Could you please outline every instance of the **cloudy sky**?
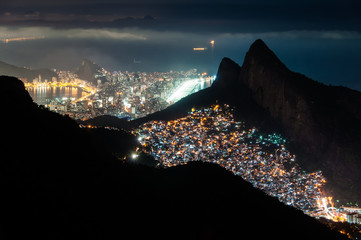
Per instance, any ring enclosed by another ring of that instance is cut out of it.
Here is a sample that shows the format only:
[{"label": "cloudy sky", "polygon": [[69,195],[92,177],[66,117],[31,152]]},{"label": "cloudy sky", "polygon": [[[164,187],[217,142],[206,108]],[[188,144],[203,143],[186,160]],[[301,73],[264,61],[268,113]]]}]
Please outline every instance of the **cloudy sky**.
[{"label": "cloudy sky", "polygon": [[[329,84],[342,85],[361,90],[361,0],[305,0],[301,1],[271,0],[183,0],[136,0],[128,1],[106,0],[64,0],[60,1],[24,0],[0,0],[0,40],[24,38],[24,41],[0,41],[0,61],[37,68],[44,67],[63,69],[74,69],[83,58],[88,58],[111,70],[167,71],[171,69],[185,69],[193,67],[215,73],[222,57],[229,57],[241,64],[249,45],[258,38],[262,38],[290,69],[304,74],[316,80]],[[207,47],[207,51],[200,53],[193,52],[193,47]],[[210,40],[215,40],[214,53],[210,49]]]}]

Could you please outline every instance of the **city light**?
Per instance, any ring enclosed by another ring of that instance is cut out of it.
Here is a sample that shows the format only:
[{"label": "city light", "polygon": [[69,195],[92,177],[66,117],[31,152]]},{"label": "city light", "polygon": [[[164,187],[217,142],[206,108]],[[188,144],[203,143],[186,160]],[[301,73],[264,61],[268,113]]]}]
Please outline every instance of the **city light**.
[{"label": "city light", "polygon": [[[112,72],[103,69],[96,75],[105,79],[105,82],[98,81],[96,85],[88,81],[79,79],[77,75],[69,71],[57,71],[58,78],[49,79],[45,79],[40,75],[32,80],[28,79],[23,80],[30,94],[38,104],[44,105],[51,110],[61,114],[65,114],[75,119],[85,120],[106,114],[122,118],[127,118],[132,119],[146,116],[147,115],[164,109],[175,102],[190,94],[210,86],[215,79],[206,73],[198,73],[196,69],[191,69],[187,71],[154,72],[144,73],[114,71]],[[59,92],[64,92],[65,98]],[[48,95],[50,98],[43,98]],[[65,91],[61,89],[65,87]]]},{"label": "city light", "polygon": [[167,100],[167,102],[176,102],[182,98],[194,92],[195,88],[200,84],[202,80],[200,79],[192,79],[187,81],[186,81],[177,88],[174,92]]},{"label": "city light", "polygon": [[320,212],[319,215],[333,221],[338,222],[342,222],[346,221],[346,214],[344,213],[339,212],[334,206],[333,200],[332,197],[321,197],[316,200],[318,208]]},{"label": "city light", "polygon": [[322,194],[322,188],[327,181],[320,171],[309,173],[304,172],[297,163],[296,156],[291,154],[286,147],[286,140],[278,134],[263,134],[256,128],[249,128],[245,122],[238,122],[234,120],[232,110],[226,105],[215,105],[208,108],[198,109],[194,108],[186,117],[171,121],[154,121],[143,124],[134,132],[141,136],[140,143],[145,147],[142,151],[149,153],[158,161],[160,166],[169,167],[184,164],[190,161],[201,161],[215,163],[225,168],[249,182],[255,187],[262,190],[271,196],[276,197],[285,204],[293,206],[314,217],[325,216],[333,220],[341,221],[343,217],[330,207],[325,207],[328,203],[332,202],[332,198],[324,198]]}]

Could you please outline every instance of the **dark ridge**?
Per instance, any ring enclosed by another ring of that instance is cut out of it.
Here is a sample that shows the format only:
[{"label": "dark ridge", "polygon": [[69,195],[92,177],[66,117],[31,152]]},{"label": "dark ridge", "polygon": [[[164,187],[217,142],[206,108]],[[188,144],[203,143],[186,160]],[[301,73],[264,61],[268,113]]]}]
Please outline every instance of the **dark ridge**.
[{"label": "dark ridge", "polygon": [[155,120],[162,120],[167,121],[172,120],[186,116],[189,111],[190,111],[192,107],[205,107],[211,104],[216,102],[217,91],[212,88],[207,88],[195,93],[188,96],[175,103],[162,111],[156,112],[145,117],[133,120],[129,123],[131,128],[135,128],[144,123],[148,121]]},{"label": "dark ridge", "polygon": [[[142,239],[146,238],[169,239],[231,239],[251,236],[255,239],[275,238],[280,239],[347,239],[338,233],[330,230],[324,225],[298,211],[279,202],[274,198],[266,195],[238,177],[216,165],[197,162],[177,167],[165,169],[157,169],[134,164],[125,164],[113,157],[110,148],[104,148],[100,142],[106,143],[105,139],[110,132],[93,133],[79,128],[76,122],[67,117],[61,116],[33,103],[28,97],[22,83],[14,78],[0,77],[4,88],[8,89],[7,94],[1,95],[2,103],[6,98],[18,100],[14,102],[8,102],[5,109],[7,121],[3,125],[3,137],[6,141],[0,162],[0,186],[2,193],[2,200],[0,220],[1,239],[23,239],[27,238],[48,239],[67,239],[71,238],[84,239]],[[120,135],[114,135],[112,139],[121,144]]]},{"label": "dark ridge", "polygon": [[57,78],[58,77],[56,73],[55,72],[48,69],[30,69],[22,67],[18,67],[4,62],[0,61],[0,75],[14,76],[15,77],[23,79],[29,82],[32,82],[34,78],[39,78],[39,74],[41,77],[43,82],[45,80],[51,81],[53,77]]},{"label": "dark ridge", "polygon": [[109,115],[101,115],[103,116],[98,116],[96,117],[85,121],[79,120],[78,121],[79,124],[90,125],[101,127],[112,127],[120,129],[129,130],[131,130],[130,124],[128,120],[125,118],[121,118],[121,119],[117,117]]},{"label": "dark ridge", "polygon": [[4,84],[3,95],[4,93],[4,100],[5,100],[7,104],[20,103],[26,103],[30,104],[33,102],[32,99],[29,94],[25,89],[24,82],[20,81],[15,77],[5,76],[0,76],[0,79],[3,81],[0,83]]}]

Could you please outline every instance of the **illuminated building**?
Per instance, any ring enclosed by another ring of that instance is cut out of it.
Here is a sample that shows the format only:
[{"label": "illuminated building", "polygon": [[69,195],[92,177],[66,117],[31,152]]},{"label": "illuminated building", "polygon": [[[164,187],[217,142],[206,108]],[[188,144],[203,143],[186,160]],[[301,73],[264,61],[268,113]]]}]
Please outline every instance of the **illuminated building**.
[{"label": "illuminated building", "polygon": [[361,214],[359,214],[355,212],[353,213],[348,213],[347,216],[347,222],[353,224],[361,224]]},{"label": "illuminated building", "polygon": [[356,213],[361,214],[361,208],[357,207],[346,207],[344,206],[342,207],[343,211],[350,213]]},{"label": "illuminated building", "polygon": [[[70,101],[59,98],[46,100],[46,103],[41,103],[61,114],[66,114],[76,119],[80,119],[84,120],[101,115],[105,114],[116,116],[121,118],[126,117],[133,119],[134,118],[143,117],[147,115],[164,109],[174,102],[194,92],[210,86],[214,79],[206,74],[201,75],[195,68],[187,71],[174,71],[164,72],[138,73],[125,71],[123,72],[118,71],[99,73],[107,78],[107,83],[96,87],[89,82],[79,79],[77,75],[68,71],[58,71],[58,79],[51,79],[54,81],[41,83],[38,77],[31,83],[24,83],[28,89],[33,89],[37,88],[44,89],[50,88],[55,89],[66,87],[77,88],[82,90],[82,96]],[[32,91],[33,95],[41,92],[39,91]],[[44,94],[37,99],[43,99]]]}]

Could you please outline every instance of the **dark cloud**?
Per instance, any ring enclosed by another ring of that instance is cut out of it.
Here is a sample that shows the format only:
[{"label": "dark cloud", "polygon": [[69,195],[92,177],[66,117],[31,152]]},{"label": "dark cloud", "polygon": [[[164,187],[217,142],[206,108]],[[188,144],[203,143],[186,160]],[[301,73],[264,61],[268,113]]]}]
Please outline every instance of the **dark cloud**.
[{"label": "dark cloud", "polygon": [[[239,1],[234,0],[212,1],[177,1],[156,0],[152,1],[138,0],[128,1],[96,0],[54,1],[39,1],[35,0],[23,1],[1,1],[0,23],[4,25],[27,26],[46,26],[66,28],[82,27],[87,28],[96,28],[112,27],[116,28],[137,27],[146,29],[194,32],[239,32],[250,31],[254,32],[261,31],[300,30],[360,30],[361,16],[359,12],[361,5],[360,1],[340,1],[332,0],[327,2],[319,0],[298,2],[278,0],[273,2],[262,0],[251,1],[247,0]],[[152,16],[152,18],[143,18],[146,16]]]},{"label": "dark cloud", "polygon": [[[278,0],[142,0],[123,1],[109,0],[55,0],[51,1],[35,0],[0,0],[0,39],[12,37],[27,37],[31,40],[41,36],[45,39],[32,40],[22,42],[0,43],[0,59],[20,66],[74,69],[83,58],[88,58],[111,70],[167,71],[171,69],[184,69],[194,67],[215,73],[219,62],[226,55],[241,64],[249,45],[257,38],[263,38],[270,46],[291,69],[305,74],[324,83],[349,86],[361,90],[359,63],[361,59],[361,13],[361,0],[308,0],[300,1]],[[210,40],[216,40],[214,58],[209,58],[210,51],[198,54],[192,51],[193,47],[209,47]],[[134,59],[141,61],[141,64],[134,64]]]}]

